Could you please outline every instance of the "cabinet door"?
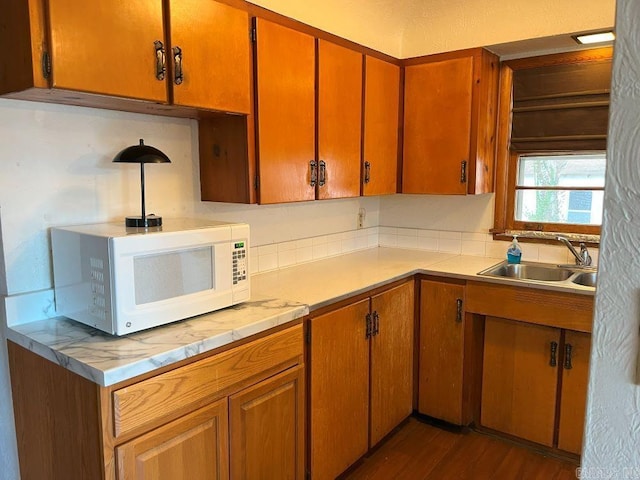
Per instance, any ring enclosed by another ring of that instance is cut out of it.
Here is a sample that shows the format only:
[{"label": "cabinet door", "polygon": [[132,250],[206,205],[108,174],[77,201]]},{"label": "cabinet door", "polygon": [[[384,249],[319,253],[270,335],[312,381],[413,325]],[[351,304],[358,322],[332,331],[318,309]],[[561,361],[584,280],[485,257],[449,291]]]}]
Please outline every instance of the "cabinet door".
[{"label": "cabinet door", "polygon": [[333,479],[365,454],[368,448],[369,401],[369,344],[366,334],[366,316],[369,311],[369,300],[367,299],[315,318],[310,321],[311,334],[310,357],[310,462],[312,478],[321,479]]},{"label": "cabinet door", "polygon": [[173,104],[239,113],[250,113],[250,63],[249,18],[247,12],[239,10],[212,0],[173,0],[167,3],[170,22],[171,52],[166,53],[172,64],[170,81],[173,85]]},{"label": "cabinet door", "polygon": [[116,448],[118,467],[118,480],[191,480],[228,479],[228,421],[227,398],[213,404],[156,429]]},{"label": "cabinet door", "polygon": [[572,331],[565,331],[565,346],[563,367],[559,429],[558,448],[577,454],[581,454],[586,405],[591,338],[590,334]]},{"label": "cabinet door", "polygon": [[231,465],[231,478],[239,480],[246,479],[262,479],[303,480],[304,473],[304,366],[297,366],[230,397]]},{"label": "cabinet door", "polygon": [[399,112],[400,70],[398,66],[367,56],[366,61],[365,78],[363,170],[363,195],[379,195],[396,193],[397,187],[398,155],[398,122]]},{"label": "cabinet door", "polygon": [[371,363],[370,446],[374,446],[403,420],[411,414],[413,407],[413,358],[414,336],[414,283],[411,281],[371,298],[371,307],[374,326],[371,342]]},{"label": "cabinet door", "polygon": [[257,17],[256,21],[257,43],[256,49],[257,61],[257,87],[259,202],[263,204],[309,200],[315,199],[315,189],[311,180],[311,163],[315,158],[315,38]]},{"label": "cabinet door", "polygon": [[459,194],[467,194],[467,184],[461,175],[463,161],[469,169],[470,154],[473,76],[473,56],[463,57],[418,65],[406,66],[405,71],[404,127],[403,177],[402,193]]},{"label": "cabinet door", "polygon": [[324,40],[318,40],[318,157],[319,163],[318,198],[322,199],[360,196],[360,169],[362,114],[362,82],[363,56],[359,53]]},{"label": "cabinet door", "polygon": [[481,419],[483,426],[548,446],[552,446],[553,442],[558,376],[558,366],[560,334],[560,329],[534,325],[487,316],[485,326]]},{"label": "cabinet door", "polygon": [[51,29],[52,87],[161,102],[167,102],[167,81],[156,78],[157,53],[153,42],[159,41],[166,50],[163,20],[162,0],[141,0],[133,2],[123,2],[119,0],[100,0],[85,2],[70,0],[48,0],[48,12]]},{"label": "cabinet door", "polygon": [[422,280],[420,298],[420,342],[418,412],[459,425],[466,423],[463,414],[464,307],[465,286],[461,284]]}]

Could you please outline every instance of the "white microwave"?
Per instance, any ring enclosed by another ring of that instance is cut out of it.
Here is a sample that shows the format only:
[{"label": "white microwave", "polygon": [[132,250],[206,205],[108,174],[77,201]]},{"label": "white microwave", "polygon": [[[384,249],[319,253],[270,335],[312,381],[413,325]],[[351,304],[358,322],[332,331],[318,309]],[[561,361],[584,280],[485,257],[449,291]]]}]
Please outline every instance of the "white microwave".
[{"label": "white microwave", "polygon": [[249,225],[189,219],[165,219],[163,226],[148,228],[132,228],[116,223],[111,223],[52,228],[51,233],[56,309],[57,313],[114,335],[123,335],[213,311],[245,301],[250,298],[250,280],[248,268]]}]

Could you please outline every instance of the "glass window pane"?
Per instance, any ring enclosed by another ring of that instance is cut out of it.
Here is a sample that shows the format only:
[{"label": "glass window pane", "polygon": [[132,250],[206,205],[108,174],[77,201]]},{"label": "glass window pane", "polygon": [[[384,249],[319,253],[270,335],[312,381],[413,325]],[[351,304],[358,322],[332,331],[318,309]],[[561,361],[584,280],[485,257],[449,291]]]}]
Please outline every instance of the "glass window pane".
[{"label": "glass window pane", "polygon": [[596,154],[555,155],[543,156],[520,156],[518,166],[518,186],[555,186],[578,187],[604,187],[605,169],[606,160],[604,152]]},{"label": "glass window pane", "polygon": [[600,190],[559,190],[555,191],[541,190],[516,190],[515,219],[519,221],[542,223],[561,223],[591,225],[600,225],[602,221],[604,192]]}]

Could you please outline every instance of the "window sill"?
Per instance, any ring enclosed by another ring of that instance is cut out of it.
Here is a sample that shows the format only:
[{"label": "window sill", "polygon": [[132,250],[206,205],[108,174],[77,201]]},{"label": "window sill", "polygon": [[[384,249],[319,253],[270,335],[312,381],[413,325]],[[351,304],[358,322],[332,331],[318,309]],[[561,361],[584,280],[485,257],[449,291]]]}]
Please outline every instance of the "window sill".
[{"label": "window sill", "polygon": [[561,236],[566,238],[574,244],[585,243],[586,245],[598,248],[600,241],[600,235],[580,234],[559,232],[557,233],[551,232],[531,231],[517,230],[509,230],[502,232],[494,232],[493,235],[494,240],[511,241],[514,234],[517,235],[519,242],[525,242],[551,244],[558,244],[557,236]]}]

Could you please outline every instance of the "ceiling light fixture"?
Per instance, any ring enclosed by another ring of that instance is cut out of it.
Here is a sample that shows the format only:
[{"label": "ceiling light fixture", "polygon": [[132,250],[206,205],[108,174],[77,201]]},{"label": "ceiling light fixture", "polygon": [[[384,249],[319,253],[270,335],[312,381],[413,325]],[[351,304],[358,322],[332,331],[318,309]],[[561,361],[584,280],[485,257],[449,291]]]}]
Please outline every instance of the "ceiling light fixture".
[{"label": "ceiling light fixture", "polygon": [[573,35],[572,37],[577,43],[582,44],[593,44],[597,43],[612,42],[615,38],[615,34],[611,31],[601,31],[587,34]]}]

